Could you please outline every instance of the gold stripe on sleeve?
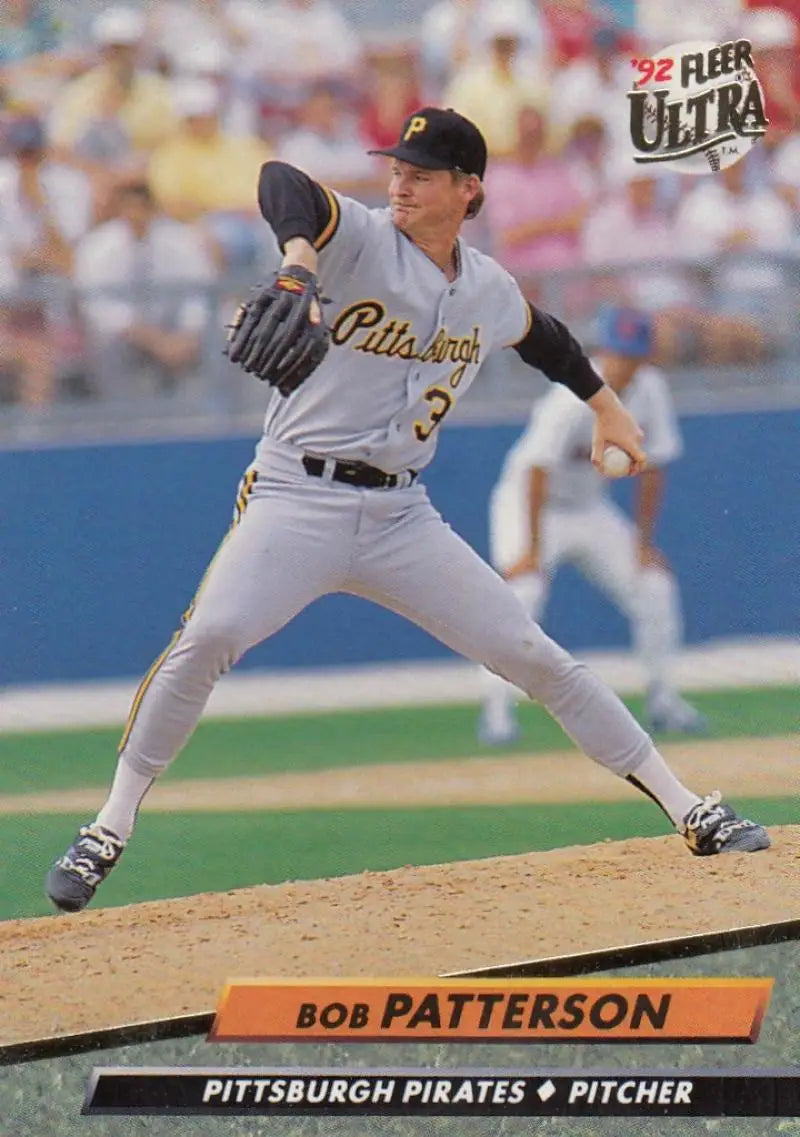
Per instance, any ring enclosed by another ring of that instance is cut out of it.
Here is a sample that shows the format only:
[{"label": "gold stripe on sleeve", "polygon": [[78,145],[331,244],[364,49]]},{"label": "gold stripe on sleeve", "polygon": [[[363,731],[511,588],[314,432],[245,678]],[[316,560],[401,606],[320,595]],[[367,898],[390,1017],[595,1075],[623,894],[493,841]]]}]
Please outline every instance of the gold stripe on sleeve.
[{"label": "gold stripe on sleeve", "polygon": [[505,346],[513,347],[521,343],[527,336],[531,330],[533,319],[533,315],[530,303],[526,300],[526,325],[523,334],[517,339]]},{"label": "gold stripe on sleeve", "polygon": [[330,217],[328,222],[320,234],[314,242],[314,247],[318,252],[325,248],[333,237],[338,227],[340,219],[340,209],[338,201],[335,195],[325,186],[321,186],[328,200],[330,208]]}]

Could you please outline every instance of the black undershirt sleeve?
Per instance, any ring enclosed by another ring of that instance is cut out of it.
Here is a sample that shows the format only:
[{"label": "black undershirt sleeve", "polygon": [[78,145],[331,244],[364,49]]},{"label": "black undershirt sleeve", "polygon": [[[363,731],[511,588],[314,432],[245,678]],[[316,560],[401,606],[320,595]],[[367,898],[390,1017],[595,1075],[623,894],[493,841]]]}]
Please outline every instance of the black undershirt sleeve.
[{"label": "black undershirt sleeve", "polygon": [[292,237],[303,237],[320,249],[321,239],[330,240],[338,220],[338,206],[332,194],[297,168],[281,161],[269,161],[262,166],[258,186],[258,201],[262,215],[272,228],[282,251]]},{"label": "black undershirt sleeve", "polygon": [[524,362],[543,372],[548,379],[568,387],[576,396],[585,401],[603,387],[603,381],[593,369],[581,347],[564,324],[554,317],[529,303],[531,320],[529,328],[523,339],[513,346]]}]

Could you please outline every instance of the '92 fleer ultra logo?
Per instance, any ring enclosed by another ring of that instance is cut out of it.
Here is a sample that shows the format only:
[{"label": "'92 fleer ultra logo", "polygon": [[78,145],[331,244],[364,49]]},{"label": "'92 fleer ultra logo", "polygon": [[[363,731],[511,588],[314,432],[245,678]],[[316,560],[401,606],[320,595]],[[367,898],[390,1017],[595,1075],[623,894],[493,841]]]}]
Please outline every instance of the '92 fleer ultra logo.
[{"label": "'92 fleer ultra logo", "polygon": [[655,58],[630,61],[640,75],[632,91],[628,92],[631,138],[636,164],[656,163],[688,173],[706,173],[723,169],[741,159],[764,134],[768,125],[764,104],[763,92],[753,67],[750,41],[743,39],[719,44],[703,41],[691,41],[670,45]]}]

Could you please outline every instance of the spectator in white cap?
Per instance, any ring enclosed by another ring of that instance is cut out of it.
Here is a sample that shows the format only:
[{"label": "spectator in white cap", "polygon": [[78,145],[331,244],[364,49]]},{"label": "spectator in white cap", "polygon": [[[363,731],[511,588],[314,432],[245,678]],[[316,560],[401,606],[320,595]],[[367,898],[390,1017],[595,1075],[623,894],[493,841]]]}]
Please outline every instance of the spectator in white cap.
[{"label": "spectator in white cap", "polygon": [[488,55],[484,59],[467,63],[456,71],[444,97],[444,103],[473,121],[483,133],[490,156],[508,156],[516,146],[518,113],[523,106],[536,106],[544,113],[547,108],[547,84],[542,71],[529,68],[521,59],[520,48],[526,25],[524,14],[517,0],[501,0],[489,9],[484,23],[488,42]]},{"label": "spectator in white cap", "polygon": [[307,83],[321,79],[352,80],[352,70],[360,61],[362,46],[360,37],[355,29],[331,0],[275,0],[266,6],[257,50],[262,52],[262,66],[287,76],[298,72]]},{"label": "spectator in white cap", "polygon": [[320,80],[314,87],[300,114],[299,128],[288,135],[278,147],[278,157],[303,171],[316,180],[350,196],[363,197],[385,193],[385,171],[367,154],[368,142],[358,134],[357,128],[333,85]]},{"label": "spectator in white cap", "polygon": [[254,103],[248,92],[246,84],[242,82],[234,51],[220,40],[208,39],[191,39],[173,50],[171,60],[175,81],[179,82],[189,79],[201,79],[213,84],[219,93],[219,115],[221,124],[228,133],[239,135],[256,135],[258,126]]},{"label": "spectator in white cap", "polygon": [[205,78],[217,83],[227,76],[234,64],[234,57],[230,49],[218,40],[208,39],[191,40],[183,45],[174,45],[170,55],[176,79],[193,78]]},{"label": "spectator in white cap", "polygon": [[72,152],[90,125],[102,122],[115,122],[125,133],[134,151],[145,153],[170,133],[175,124],[168,84],[162,77],[142,71],[137,67],[137,58],[144,31],[144,20],[139,10],[114,6],[105,9],[94,21],[92,31],[99,58],[95,66],[66,86],[54,108],[50,126],[53,143]]},{"label": "spectator in white cap", "polygon": [[216,43],[233,55],[239,53],[253,37],[258,35],[266,19],[265,10],[269,7],[261,0],[159,0],[146,5],[147,34],[151,47],[169,61],[171,71],[177,75],[181,69],[178,58],[187,46],[195,44]]},{"label": "spectator in white cap", "polygon": [[[421,60],[425,78],[435,96],[448,85],[456,69],[485,57],[491,39],[493,11],[498,8],[497,0],[438,0],[427,11],[422,20],[419,39]],[[517,18],[515,26],[519,39],[519,56],[526,66],[540,71],[547,66],[548,39],[545,25],[537,6],[526,0],[516,0]],[[505,9],[507,19],[508,5],[502,3],[498,6]]]},{"label": "spectator in white cap", "polygon": [[591,54],[577,58],[555,72],[550,93],[550,123],[560,138],[565,139],[576,122],[587,115],[597,115],[603,120],[609,145],[613,151],[622,152],[630,149],[630,119],[628,103],[623,93],[631,86],[632,74],[629,51],[621,51],[624,41],[622,30],[610,23],[596,28],[591,37]]},{"label": "spectator in white cap", "polygon": [[276,139],[293,123],[315,83],[321,81],[334,82],[341,93],[355,102],[360,93],[360,75],[363,47],[360,35],[331,0],[273,0],[263,6],[263,18],[241,60],[242,75],[258,111],[259,134]]},{"label": "spectator in white cap", "polygon": [[270,148],[259,138],[235,136],[223,129],[219,119],[220,97],[218,89],[207,80],[193,79],[174,84],[174,105],[181,124],[176,133],[155,149],[149,165],[149,182],[158,203],[174,219],[189,222],[201,222],[220,245],[223,258],[227,264],[252,263],[263,243],[264,229],[253,188],[262,164],[271,157]]},{"label": "spectator in white cap", "polygon": [[189,50],[196,46],[214,45],[222,49],[230,57],[246,42],[246,33],[239,26],[235,18],[236,4],[226,0],[161,0],[145,7],[148,46],[167,62],[169,72],[177,77],[183,72],[182,59]]}]

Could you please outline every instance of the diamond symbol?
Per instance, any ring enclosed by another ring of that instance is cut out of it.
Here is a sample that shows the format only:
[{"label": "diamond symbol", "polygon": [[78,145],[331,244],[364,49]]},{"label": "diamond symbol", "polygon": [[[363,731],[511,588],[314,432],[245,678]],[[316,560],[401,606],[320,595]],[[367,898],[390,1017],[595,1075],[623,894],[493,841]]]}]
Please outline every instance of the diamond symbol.
[{"label": "diamond symbol", "polygon": [[536,1092],[542,1102],[547,1102],[556,1092],[556,1087],[552,1080],[548,1079],[540,1085]]}]

